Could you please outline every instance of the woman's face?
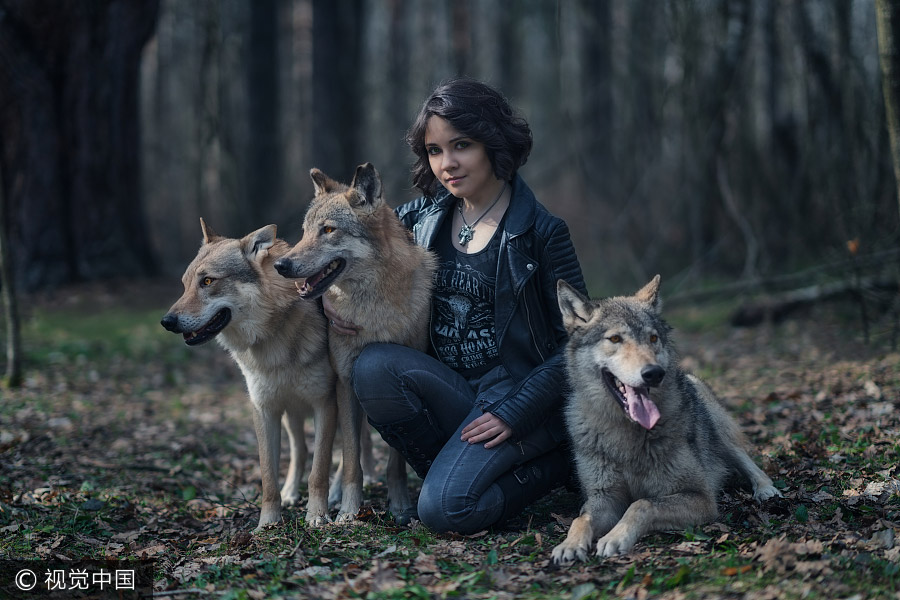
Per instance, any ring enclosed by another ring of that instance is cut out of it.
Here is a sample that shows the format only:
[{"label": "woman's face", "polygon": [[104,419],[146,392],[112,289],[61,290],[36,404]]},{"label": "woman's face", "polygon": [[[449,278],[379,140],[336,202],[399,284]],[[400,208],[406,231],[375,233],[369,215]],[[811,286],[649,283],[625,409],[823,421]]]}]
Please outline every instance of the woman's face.
[{"label": "woman's face", "polygon": [[431,116],[427,123],[425,134],[425,146],[432,172],[442,185],[456,197],[476,201],[486,194],[494,194],[497,180],[493,172],[493,167],[483,144],[458,132],[448,121],[438,116]]}]

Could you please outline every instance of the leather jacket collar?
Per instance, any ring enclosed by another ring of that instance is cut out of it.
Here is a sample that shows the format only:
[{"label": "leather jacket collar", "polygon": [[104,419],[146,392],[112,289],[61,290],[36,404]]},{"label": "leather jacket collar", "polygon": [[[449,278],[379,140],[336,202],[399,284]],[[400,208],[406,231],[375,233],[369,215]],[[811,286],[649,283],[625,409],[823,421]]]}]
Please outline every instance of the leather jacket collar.
[{"label": "leather jacket collar", "polygon": [[[534,224],[537,201],[533,193],[517,173],[512,183],[512,195],[510,203],[507,209],[505,231],[509,239],[517,237],[528,231]],[[434,197],[432,206],[421,214],[420,219],[413,228],[416,243],[430,249],[434,246],[435,238],[444,220],[456,204],[457,198],[449,193],[446,189],[440,188]]]}]

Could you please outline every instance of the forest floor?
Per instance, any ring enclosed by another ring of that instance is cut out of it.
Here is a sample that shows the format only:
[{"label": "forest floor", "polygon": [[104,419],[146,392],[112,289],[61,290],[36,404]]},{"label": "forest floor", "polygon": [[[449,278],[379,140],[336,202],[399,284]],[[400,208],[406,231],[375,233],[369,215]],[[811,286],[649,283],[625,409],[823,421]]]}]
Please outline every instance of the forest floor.
[{"label": "forest floor", "polygon": [[[781,324],[740,330],[725,325],[728,307],[681,308],[669,314],[685,366],[709,382],[747,433],[755,456],[785,496],[758,505],[740,491],[722,496],[718,521],[701,527],[646,536],[629,555],[557,568],[549,556],[580,508],[577,495],[561,490],[538,503],[506,529],[471,536],[435,535],[418,524],[400,529],[386,516],[384,484],[366,487],[366,506],[357,525],[306,529],[301,509],[287,509],[284,522],[253,533],[258,516],[259,470],[249,407],[239,372],[216,344],[190,349],[158,325],[160,317],[181,292],[177,284],[129,283],[62,290],[25,301],[26,383],[20,390],[4,390],[0,409],[0,559],[152,559],[155,598],[569,598],[576,600],[592,598],[900,598],[900,355],[889,348],[888,322],[873,324],[873,341],[865,345],[853,305],[824,304]],[[0,596],[18,597],[10,583],[2,580]],[[385,447],[376,438],[376,452],[383,457]]]}]

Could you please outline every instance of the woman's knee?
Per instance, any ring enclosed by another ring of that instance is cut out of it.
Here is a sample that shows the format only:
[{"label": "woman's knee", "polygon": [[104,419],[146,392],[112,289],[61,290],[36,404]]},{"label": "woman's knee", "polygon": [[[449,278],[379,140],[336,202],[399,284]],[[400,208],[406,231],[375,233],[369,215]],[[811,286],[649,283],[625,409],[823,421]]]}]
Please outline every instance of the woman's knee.
[{"label": "woman's knee", "polygon": [[406,380],[406,367],[414,358],[406,353],[414,351],[406,347],[384,343],[375,343],[365,347],[355,362],[351,377],[351,384],[363,410],[372,424],[388,424],[406,420],[415,416],[420,409],[420,404],[409,392]]},{"label": "woman's knee", "polygon": [[445,486],[443,481],[437,484],[429,483],[426,478],[420,493],[417,508],[420,521],[429,529],[437,533],[455,533],[465,535],[473,534],[485,528],[478,514],[477,503],[468,499],[464,496],[455,495]]},{"label": "woman's knee", "polygon": [[376,343],[366,346],[354,362],[351,374],[351,387],[364,408],[369,398],[378,399],[396,394],[396,373],[389,367],[397,361],[394,356],[396,346],[392,344]]},{"label": "woman's knee", "polygon": [[431,484],[426,480],[422,486],[419,497],[417,509],[420,521],[429,529],[437,533],[447,533],[452,531],[450,523],[445,514],[443,504],[443,486]]},{"label": "woman's knee", "polygon": [[351,375],[351,380],[354,388],[361,388],[365,389],[372,381],[383,377],[386,373],[386,367],[391,364],[392,360],[391,356],[392,344],[374,343],[366,346],[359,355],[354,363]]}]

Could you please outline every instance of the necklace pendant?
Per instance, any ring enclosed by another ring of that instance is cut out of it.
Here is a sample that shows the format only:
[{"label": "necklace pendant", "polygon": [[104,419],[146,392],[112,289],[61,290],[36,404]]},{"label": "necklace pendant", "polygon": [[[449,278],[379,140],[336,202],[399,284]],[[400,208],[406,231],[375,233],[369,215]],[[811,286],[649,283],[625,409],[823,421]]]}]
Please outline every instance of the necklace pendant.
[{"label": "necklace pendant", "polygon": [[468,225],[464,224],[460,229],[458,236],[460,245],[462,246],[466,246],[468,242],[472,240],[474,236],[474,228]]}]

